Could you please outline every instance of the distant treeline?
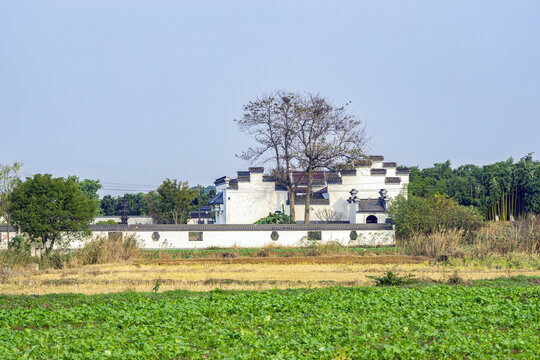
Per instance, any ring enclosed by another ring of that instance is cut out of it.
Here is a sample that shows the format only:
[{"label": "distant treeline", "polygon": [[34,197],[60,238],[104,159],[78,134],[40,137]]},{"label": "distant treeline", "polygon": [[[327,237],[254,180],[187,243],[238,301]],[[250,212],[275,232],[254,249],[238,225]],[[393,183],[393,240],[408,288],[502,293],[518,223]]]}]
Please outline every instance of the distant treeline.
[{"label": "distant treeline", "polygon": [[465,165],[452,169],[450,161],[434,164],[433,167],[422,169],[415,167],[410,168],[410,182],[408,188],[408,195],[421,197],[444,194],[454,198],[459,204],[468,206],[472,205],[478,208],[489,221],[497,217],[502,220],[510,220],[511,217],[516,218],[526,213],[540,213],[540,162],[532,160],[532,153],[515,162],[511,158],[506,161],[499,162],[481,167],[474,165]]},{"label": "distant treeline", "polygon": [[124,196],[117,196],[105,195],[101,200],[101,207],[102,215],[107,216],[120,216],[122,213],[124,197],[125,197],[127,201],[127,205],[128,215],[135,216],[140,216],[149,215],[148,208],[148,204],[145,198],[144,193],[140,192],[135,194],[131,193],[126,193]]},{"label": "distant treeline", "polygon": [[[124,198],[125,195],[127,205],[128,215],[133,216],[152,216],[147,199],[144,193],[140,192],[138,193],[127,193],[121,196],[117,196],[105,195],[100,202],[101,208],[100,215],[107,216],[120,216],[122,213]],[[201,206],[208,205],[211,198],[215,195],[215,191],[214,187],[201,187],[201,191],[200,196],[196,197],[191,203],[190,210]]]},{"label": "distant treeline", "polygon": [[[442,163],[437,163],[432,167],[421,169],[414,167],[410,167],[410,182],[408,186],[408,196],[424,197],[438,195],[446,195],[453,198],[461,205],[476,207],[490,221],[497,217],[501,220],[516,218],[526,213],[540,213],[540,161],[534,161],[531,153],[516,162],[511,158],[505,161],[483,166],[465,165],[452,169],[450,161]],[[148,203],[148,196],[142,193],[126,194],[128,214],[133,216],[140,215],[153,215]],[[109,216],[121,216],[124,196],[117,196],[105,195],[100,202],[102,215]],[[191,202],[189,209],[204,205],[215,195],[215,189],[211,187],[201,187],[201,193]]]}]

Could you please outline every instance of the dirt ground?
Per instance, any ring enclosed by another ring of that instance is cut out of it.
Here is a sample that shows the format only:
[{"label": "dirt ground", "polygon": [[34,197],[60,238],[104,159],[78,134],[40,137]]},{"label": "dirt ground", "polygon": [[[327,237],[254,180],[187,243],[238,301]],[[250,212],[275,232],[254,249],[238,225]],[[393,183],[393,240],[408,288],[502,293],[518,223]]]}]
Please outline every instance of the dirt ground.
[{"label": "dirt ground", "polygon": [[393,257],[393,259],[381,257],[359,261],[336,257],[332,260],[324,257],[302,258],[288,258],[280,263],[269,259],[242,260],[242,258],[204,261],[200,260],[160,261],[151,262],[147,261],[124,264],[94,265],[74,269],[6,271],[0,273],[0,294],[82,293],[87,294],[132,291],[152,291],[158,285],[158,291],[177,290],[209,291],[218,287],[222,289],[249,290],[259,290],[277,288],[319,287],[340,285],[347,286],[364,286],[373,285],[374,281],[370,276],[380,276],[390,270],[402,275],[412,274],[417,278],[427,280],[446,280],[456,272],[464,280],[487,279],[520,275],[540,276],[540,270],[464,268],[448,267],[431,263],[422,258]]}]

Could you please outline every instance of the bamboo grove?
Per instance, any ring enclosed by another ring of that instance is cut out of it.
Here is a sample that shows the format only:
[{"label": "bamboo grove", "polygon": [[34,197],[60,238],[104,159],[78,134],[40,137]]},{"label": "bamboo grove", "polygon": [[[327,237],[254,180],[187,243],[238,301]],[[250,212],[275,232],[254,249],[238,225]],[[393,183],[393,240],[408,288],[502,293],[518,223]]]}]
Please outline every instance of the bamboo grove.
[{"label": "bamboo grove", "polygon": [[540,213],[540,162],[532,160],[532,154],[528,154],[515,163],[512,158],[505,161],[499,162],[481,167],[474,165],[465,165],[452,169],[449,161],[435,164],[430,168],[421,169],[412,166],[410,174],[410,183],[408,189],[410,196],[431,196],[437,194],[444,194],[456,199],[462,205],[477,207],[484,215],[487,220],[510,220],[518,218],[528,213]]}]

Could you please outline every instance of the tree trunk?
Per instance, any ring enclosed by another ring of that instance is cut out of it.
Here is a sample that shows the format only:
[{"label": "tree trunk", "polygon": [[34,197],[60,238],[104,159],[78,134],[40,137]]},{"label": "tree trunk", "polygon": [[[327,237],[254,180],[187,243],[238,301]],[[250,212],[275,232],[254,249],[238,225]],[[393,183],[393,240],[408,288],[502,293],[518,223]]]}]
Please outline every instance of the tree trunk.
[{"label": "tree trunk", "polygon": [[307,181],[306,192],[305,209],[304,222],[305,224],[309,224],[310,218],[310,204],[312,188],[312,179],[313,181],[312,174],[312,165],[310,165],[309,164],[307,173],[308,177]]},{"label": "tree trunk", "polygon": [[289,202],[290,212],[291,219],[294,224],[296,222],[295,209],[295,191],[291,188],[289,188],[288,191]]},{"label": "tree trunk", "polygon": [[9,214],[6,213],[7,229],[7,243],[9,247],[10,237],[10,218]]},{"label": "tree trunk", "polygon": [[44,243],[43,241],[43,246],[47,249],[47,253],[49,253],[53,250],[54,242],[55,244],[55,239],[53,239],[55,238],[51,239],[51,243],[49,248],[46,247],[46,245],[47,239],[45,239]]}]

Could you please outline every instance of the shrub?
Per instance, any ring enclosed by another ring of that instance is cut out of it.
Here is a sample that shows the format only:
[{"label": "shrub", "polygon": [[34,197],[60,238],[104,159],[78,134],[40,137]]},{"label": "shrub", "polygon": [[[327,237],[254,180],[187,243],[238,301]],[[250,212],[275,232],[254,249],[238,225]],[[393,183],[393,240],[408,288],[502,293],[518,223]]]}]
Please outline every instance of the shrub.
[{"label": "shrub", "polygon": [[269,256],[269,252],[268,251],[263,249],[264,250],[259,251],[256,255],[256,257],[267,257]]},{"label": "shrub", "polygon": [[87,242],[82,249],[77,250],[76,256],[82,259],[83,265],[126,261],[137,256],[139,254],[140,246],[138,238],[135,235],[131,234],[124,236],[120,234],[116,234],[106,237],[96,237]]},{"label": "shrub", "polygon": [[236,254],[235,254],[231,252],[223,252],[222,254],[221,252],[221,257],[224,258],[236,258]]},{"label": "shrub", "polygon": [[520,259],[529,256],[528,263],[537,263],[540,252],[540,216],[530,216],[511,223],[498,222],[500,223],[491,222],[479,229],[468,233],[463,230],[438,231],[427,235],[423,234],[415,234],[409,237],[397,237],[396,242],[400,249],[407,254],[414,255],[422,255],[440,260],[445,259],[450,261],[449,257],[467,260],[479,259],[483,260],[493,257],[498,257],[498,262],[505,259],[510,266],[516,258]]},{"label": "shrub", "polygon": [[463,230],[450,230],[445,232],[439,231],[428,235],[420,234],[416,234],[406,238],[400,237],[395,240],[397,244],[406,254],[425,256],[432,258],[454,256],[458,253],[463,242]]},{"label": "shrub", "polygon": [[264,217],[256,221],[254,224],[291,224],[293,223],[291,215],[287,215],[284,210],[284,208],[282,205],[282,211],[277,211],[273,213],[269,213],[268,217]]},{"label": "shrub", "polygon": [[404,276],[400,276],[396,274],[389,270],[384,276],[378,277],[374,276],[370,276],[370,278],[375,279],[375,286],[399,286],[416,282],[415,276],[411,274]]},{"label": "shrub", "polygon": [[411,196],[407,200],[403,195],[399,195],[391,204],[389,210],[389,214],[396,224],[396,236],[404,238],[421,235],[429,235],[433,233],[455,230],[462,230],[466,232],[474,231],[482,226],[482,218],[475,208],[460,205],[453,199],[440,195],[425,198]]},{"label": "shrub", "polygon": [[456,270],[449,278],[447,282],[448,284],[455,285],[463,284],[464,282],[465,281],[461,278]]},{"label": "shrub", "polygon": [[114,225],[118,224],[115,220],[111,219],[107,219],[109,220],[103,220],[96,222],[96,225]]}]

